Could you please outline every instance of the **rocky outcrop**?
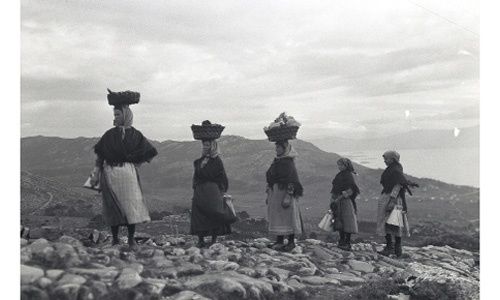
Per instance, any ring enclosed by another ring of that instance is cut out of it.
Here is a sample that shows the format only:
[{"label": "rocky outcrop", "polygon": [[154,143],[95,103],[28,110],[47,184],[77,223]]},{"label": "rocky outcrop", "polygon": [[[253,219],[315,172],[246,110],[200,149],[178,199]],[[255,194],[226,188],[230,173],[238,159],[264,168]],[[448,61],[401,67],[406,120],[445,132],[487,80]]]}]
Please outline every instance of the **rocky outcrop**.
[{"label": "rocky outcrop", "polygon": [[332,295],[347,296],[383,280],[392,284],[387,293],[396,293],[392,298],[411,296],[417,299],[479,299],[479,267],[472,252],[446,247],[435,247],[431,246],[420,248],[404,247],[405,255],[402,259],[381,256],[375,251],[382,246],[377,244],[353,244],[353,252],[342,251],[331,243],[310,239],[297,242],[297,247],[290,253],[279,252],[266,247],[272,242],[265,238],[244,241],[226,240],[203,249],[196,248],[194,239],[189,236],[151,236],[138,234],[139,247],[132,252],[127,245],[111,246],[102,232],[93,232],[91,236],[81,240],[68,236],[61,236],[57,241],[49,241],[43,238],[21,242],[21,299],[246,299],[326,299],[317,296],[323,292]]}]

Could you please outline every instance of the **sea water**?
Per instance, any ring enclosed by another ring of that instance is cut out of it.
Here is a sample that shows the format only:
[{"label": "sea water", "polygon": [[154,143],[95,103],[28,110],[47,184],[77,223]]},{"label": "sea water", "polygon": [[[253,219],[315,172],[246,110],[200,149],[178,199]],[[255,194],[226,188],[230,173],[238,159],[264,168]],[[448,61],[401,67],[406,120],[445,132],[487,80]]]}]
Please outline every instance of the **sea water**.
[{"label": "sea water", "polygon": [[[398,150],[401,156],[400,162],[402,163],[405,173],[417,177],[423,177],[430,178],[458,185],[466,185],[479,187],[479,148],[463,148],[453,149],[418,149]],[[360,151],[339,152],[338,154],[349,158],[355,162],[370,168],[386,168],[382,156],[384,150],[366,150]]]}]

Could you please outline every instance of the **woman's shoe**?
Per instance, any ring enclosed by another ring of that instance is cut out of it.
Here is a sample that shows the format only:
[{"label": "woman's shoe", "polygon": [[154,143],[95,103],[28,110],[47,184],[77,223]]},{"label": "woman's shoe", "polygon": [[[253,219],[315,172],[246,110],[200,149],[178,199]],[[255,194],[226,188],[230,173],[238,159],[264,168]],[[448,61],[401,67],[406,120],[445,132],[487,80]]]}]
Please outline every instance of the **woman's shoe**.
[{"label": "woman's shoe", "polygon": [[129,238],[128,241],[128,243],[130,250],[134,251],[135,250],[139,247],[138,246],[134,238]]},{"label": "woman's shoe", "polygon": [[281,251],[288,252],[293,250],[296,246],[294,242],[290,243],[288,243],[288,244],[282,247]]},{"label": "woman's shoe", "polygon": [[284,244],[283,243],[279,243],[277,242],[273,244],[268,247],[270,248],[277,251],[281,251],[284,246]]},{"label": "woman's shoe", "polygon": [[395,252],[395,248],[391,246],[385,246],[383,250],[378,252],[380,254],[385,256],[389,256],[389,255],[394,253]]},{"label": "woman's shoe", "polygon": [[350,244],[343,244],[340,246],[337,247],[345,251],[352,251],[352,248]]}]

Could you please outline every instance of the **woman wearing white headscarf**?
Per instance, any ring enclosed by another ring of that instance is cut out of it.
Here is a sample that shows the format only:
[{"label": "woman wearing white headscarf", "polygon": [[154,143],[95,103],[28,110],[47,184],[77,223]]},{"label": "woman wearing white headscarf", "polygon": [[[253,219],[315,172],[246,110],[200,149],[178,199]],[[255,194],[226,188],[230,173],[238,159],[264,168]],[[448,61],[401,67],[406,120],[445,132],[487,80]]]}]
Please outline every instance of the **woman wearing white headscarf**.
[{"label": "woman wearing white headscarf", "polygon": [[[266,201],[268,208],[269,233],[277,235],[277,241],[270,247],[276,250],[289,251],[296,247],[294,242],[295,236],[303,233],[303,225],[298,200],[303,194],[303,188],[299,180],[294,161],[297,154],[288,141],[280,141],[275,143],[276,147],[276,156],[266,174],[267,184],[267,197]],[[284,236],[288,234],[288,244],[284,246]]]},{"label": "woman wearing white headscarf", "polygon": [[354,179],[353,174],[356,174],[351,161],[347,158],[340,158],[337,162],[337,164],[339,171],[332,181],[331,200],[330,207],[333,213],[334,219],[333,229],[339,232],[340,237],[338,247],[344,250],[351,251],[351,234],[355,234],[358,233],[357,215],[357,206],[355,200],[360,191]]},{"label": "woman wearing white headscarf", "polygon": [[[409,188],[410,183],[405,177],[403,173],[403,168],[399,161],[400,160],[400,156],[398,152],[391,150],[385,152],[383,155],[384,161],[387,167],[382,174],[380,182],[383,188],[378,204],[377,225],[377,234],[381,236],[385,236],[386,241],[386,245],[380,254],[387,255],[394,254],[399,257],[402,255],[402,249],[401,240],[405,228],[387,224],[386,223],[391,212],[397,204],[402,204],[404,213],[407,211],[407,207],[405,195],[406,191],[410,191]],[[394,246],[392,237],[393,237],[394,236],[395,244]]]},{"label": "woman wearing white headscarf", "polygon": [[119,244],[118,234],[119,226],[126,225],[128,229],[128,242],[131,247],[135,247],[134,233],[136,224],[150,221],[149,212],[144,203],[142,191],[136,166],[145,162],[149,162],[157,155],[157,151],[139,130],[135,129],[132,125],[133,121],[133,114],[128,105],[114,106],[114,127],[105,133],[94,147],[94,151],[97,155],[96,166],[97,173],[93,179],[94,183],[99,180],[103,198],[103,215],[107,223],[111,228],[113,238],[112,245]]},{"label": "woman wearing white headscarf", "polygon": [[[219,149],[217,141],[214,139],[202,141],[202,156],[198,159],[194,161],[194,166],[193,185],[194,193],[192,201],[191,224],[191,234],[199,237],[198,247],[205,247],[204,236],[212,236],[212,244],[216,242],[217,236],[231,234],[231,229],[230,224],[236,221],[236,217],[232,213],[229,208],[224,202],[224,195],[228,189],[228,179],[221,159],[219,155]],[[208,120],[202,124],[210,124]]]}]

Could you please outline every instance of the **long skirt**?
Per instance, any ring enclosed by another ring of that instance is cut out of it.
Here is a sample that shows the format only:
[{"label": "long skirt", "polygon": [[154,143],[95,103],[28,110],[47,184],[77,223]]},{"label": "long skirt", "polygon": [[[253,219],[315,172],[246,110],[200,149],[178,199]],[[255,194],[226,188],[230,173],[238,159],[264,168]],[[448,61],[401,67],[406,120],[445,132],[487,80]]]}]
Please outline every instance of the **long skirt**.
[{"label": "long skirt", "polygon": [[357,218],[353,204],[351,199],[347,199],[344,198],[337,201],[339,202],[335,205],[334,216],[334,220],[333,229],[336,231],[342,231],[347,233],[351,233],[355,234],[358,233],[358,225]]},{"label": "long skirt", "polygon": [[[386,222],[391,212],[386,211],[386,207],[387,207],[390,201],[390,194],[389,193],[385,194],[381,194],[379,198],[378,204],[377,223],[377,234],[380,236],[384,236],[388,234],[398,237],[402,237],[404,232],[405,228],[392,225],[386,224]],[[402,200],[398,197],[397,201],[399,202]]]},{"label": "long skirt", "polygon": [[279,235],[301,234],[303,231],[303,224],[298,201],[298,198],[293,197],[290,206],[286,208],[282,208],[282,201],[287,195],[287,189],[279,189],[278,184],[275,184],[268,194],[268,227],[270,234]]},{"label": "long skirt", "polygon": [[192,201],[191,224],[191,234],[204,236],[211,235],[224,235],[232,233],[230,224],[234,223],[237,219],[232,212],[223,199],[223,195],[216,183],[212,182],[206,182],[197,185],[194,190],[194,195]]},{"label": "long skirt", "polygon": [[105,163],[101,173],[100,182],[102,190],[103,202],[103,215],[105,220],[108,225],[112,226],[143,223],[151,221],[148,210],[144,202],[138,174],[134,164],[130,163],[125,163],[121,166],[111,166]]}]

